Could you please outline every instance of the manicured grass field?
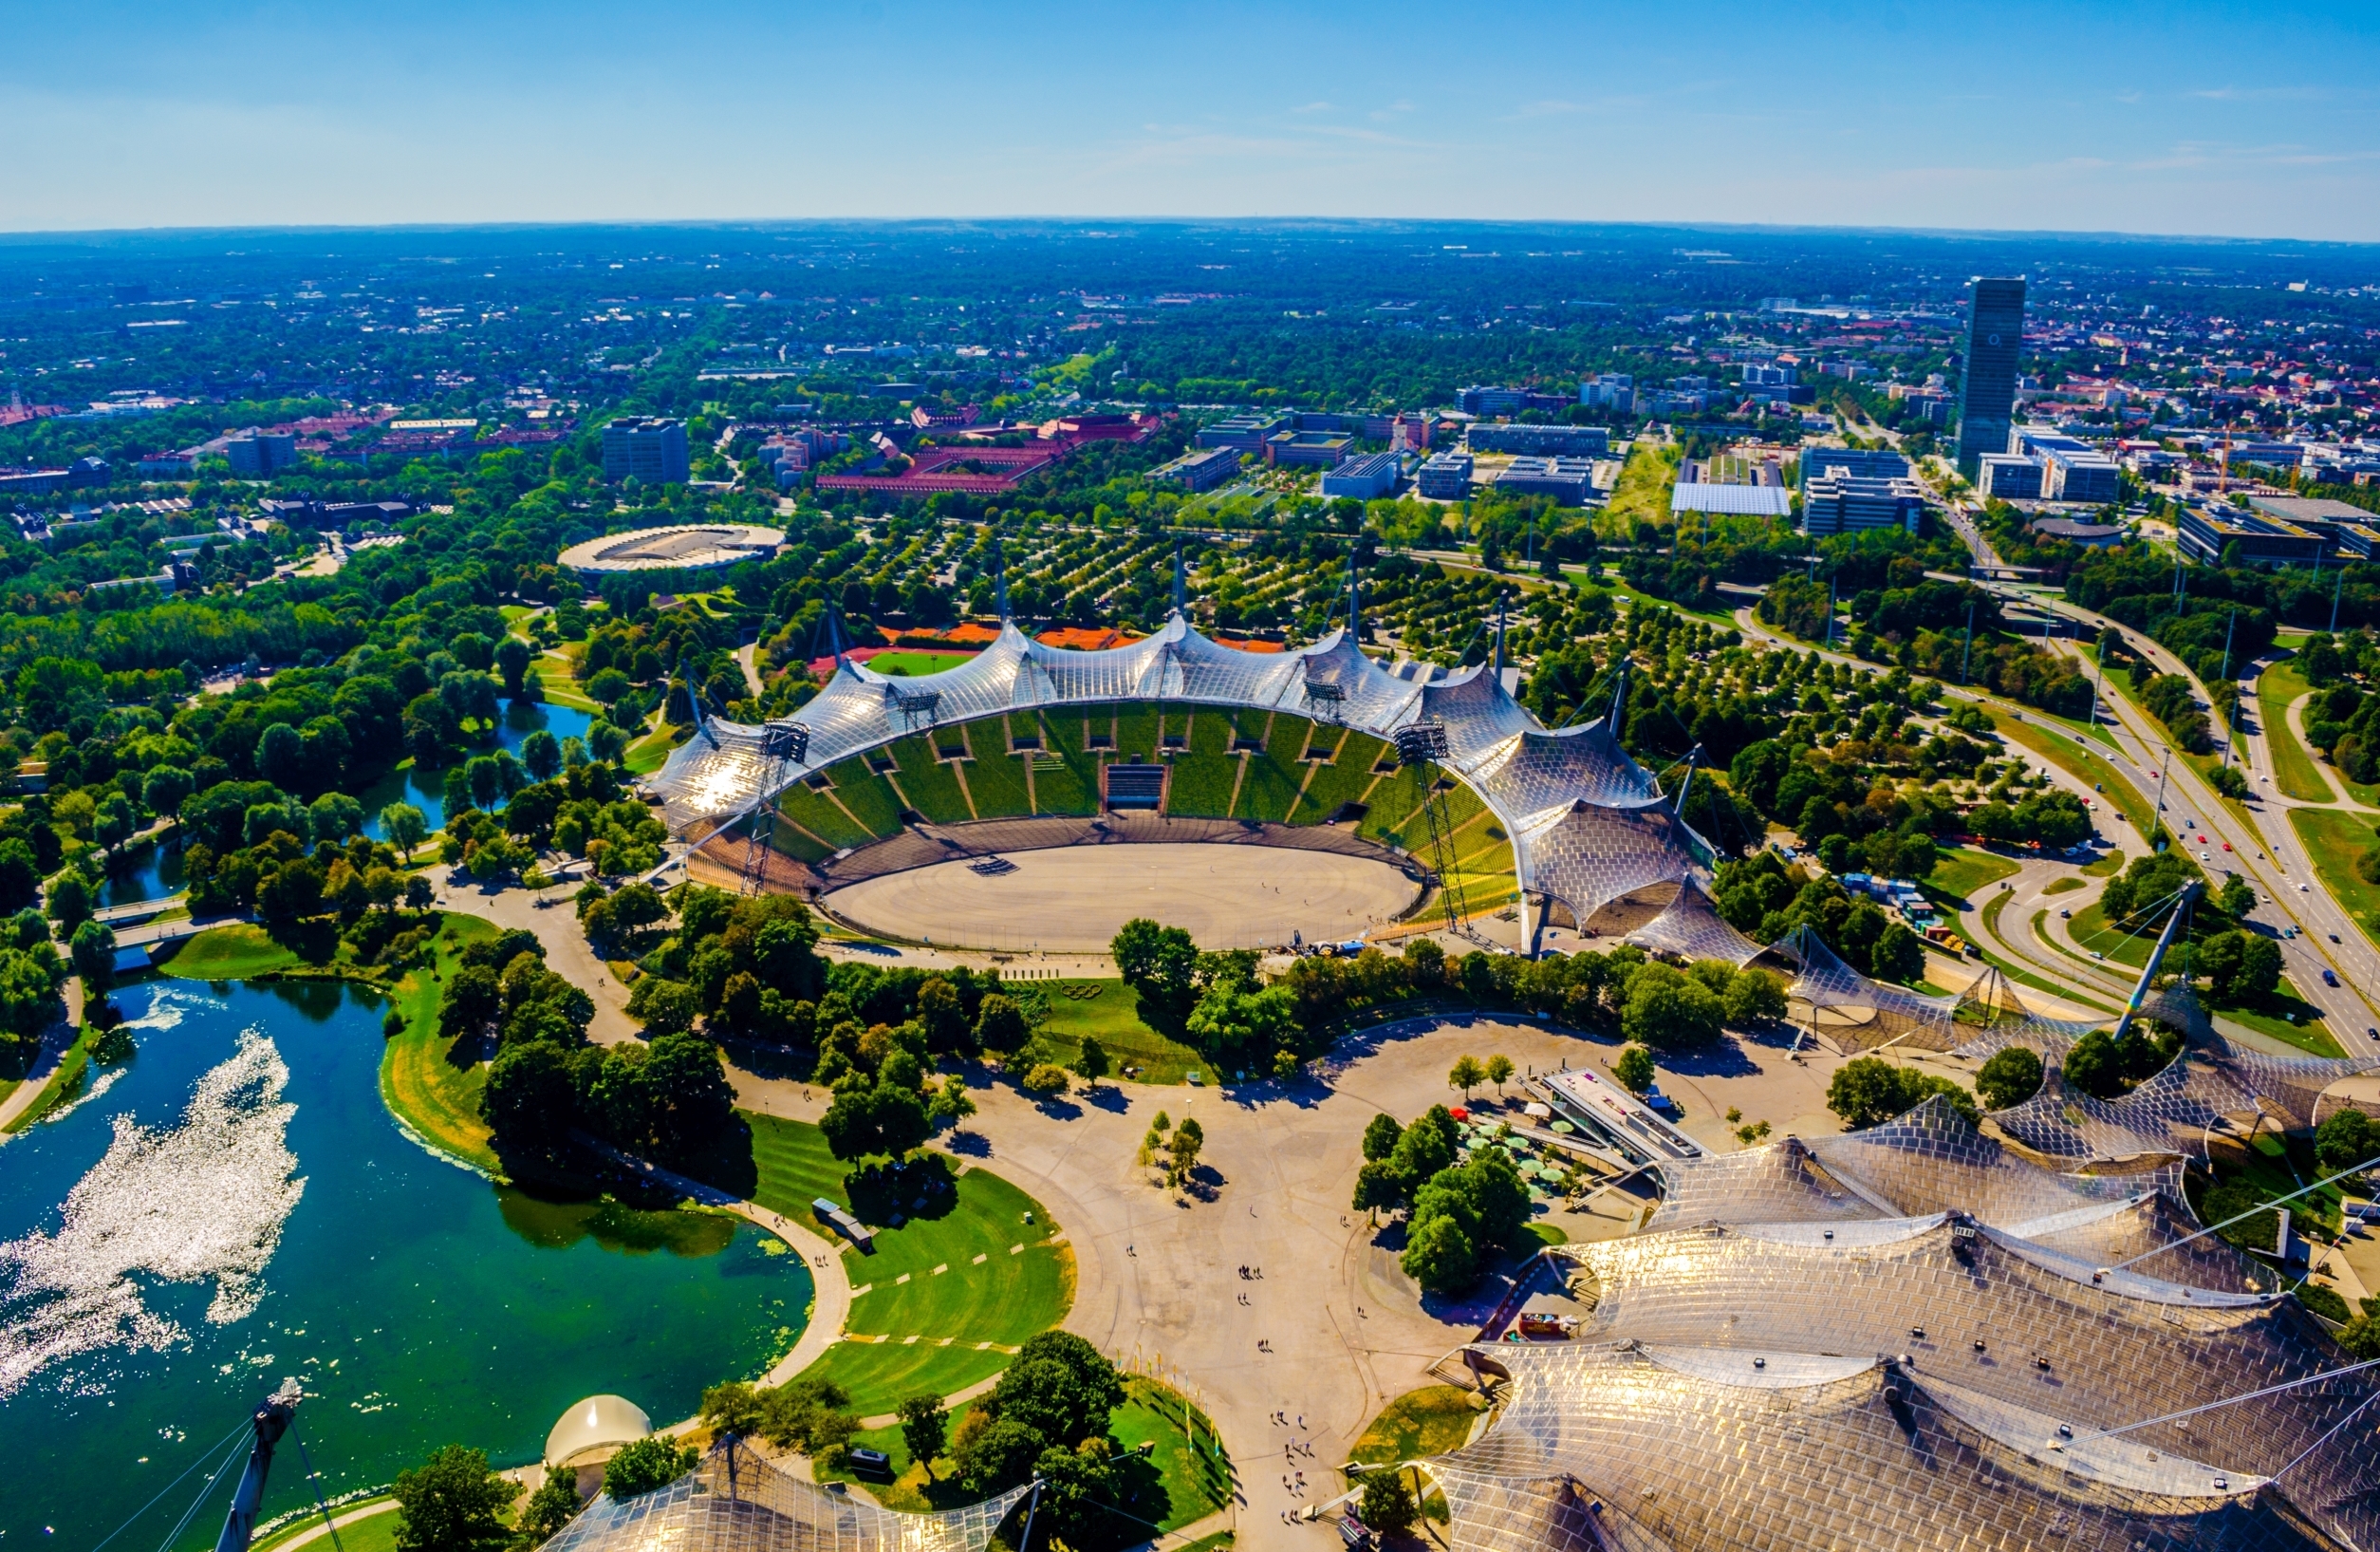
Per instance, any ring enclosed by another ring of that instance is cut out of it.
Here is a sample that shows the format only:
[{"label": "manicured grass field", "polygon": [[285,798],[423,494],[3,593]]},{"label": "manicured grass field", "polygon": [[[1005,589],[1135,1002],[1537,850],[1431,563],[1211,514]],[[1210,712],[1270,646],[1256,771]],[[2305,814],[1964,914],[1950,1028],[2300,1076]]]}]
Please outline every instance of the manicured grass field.
[{"label": "manicured grass field", "polygon": [[877,654],[866,660],[865,666],[874,672],[890,677],[911,677],[940,673],[962,665],[971,661],[974,653],[905,650]]},{"label": "manicured grass field", "polygon": [[[1165,1492],[1166,1506],[1157,1524],[1169,1531],[1218,1511],[1231,1501],[1230,1457],[1219,1452],[1215,1429],[1204,1413],[1192,1409],[1186,1438],[1181,1396],[1170,1388],[1138,1375],[1127,1379],[1127,1400],[1111,1414],[1110,1433],[1128,1457],[1145,1441],[1153,1446],[1146,1465]],[[853,1444],[881,1450],[890,1459],[887,1469],[865,1475],[833,1461],[812,1461],[817,1479],[860,1484],[883,1506],[909,1513],[961,1506],[974,1500],[954,1478],[955,1465],[946,1455],[934,1459],[932,1473],[913,1457],[897,1424],[860,1432]],[[946,1437],[954,1434],[973,1405],[951,1408]]]},{"label": "manicured grass field", "polygon": [[297,954],[273,941],[263,927],[247,924],[232,924],[207,929],[187,940],[163,966],[164,973],[182,979],[209,981],[232,981],[247,979],[297,966],[301,962]]},{"label": "manicured grass field", "polygon": [[2258,708],[2278,784],[2286,795],[2304,802],[2330,803],[2335,796],[2314,757],[2290,728],[2287,705],[2312,689],[2294,663],[2283,662],[2265,668],[2257,683]]},{"label": "manicured grass field", "polygon": [[[929,1391],[947,1395],[1000,1372],[1024,1338],[1062,1322],[1074,1296],[1074,1259],[1070,1247],[1052,1243],[1062,1232],[1040,1205],[1012,1184],[981,1169],[958,1176],[956,1205],[943,1215],[876,1227],[874,1255],[845,1251],[845,1265],[856,1290],[848,1332],[887,1341],[839,1341],[806,1374],[832,1378],[848,1389],[862,1416],[889,1413],[903,1397]],[[751,1114],[759,1181],[753,1200],[806,1224],[817,1224],[810,1202],[823,1196],[848,1206],[844,1165],[832,1157],[815,1125]]]},{"label": "manicured grass field", "polygon": [[1463,1445],[1479,1412],[1471,1393],[1458,1387],[1441,1385],[1415,1390],[1390,1402],[1368,1425],[1348,1454],[1350,1463],[1376,1464],[1411,1460],[1448,1452]]},{"label": "manicured grass field", "polygon": [[1924,883],[1947,897],[1965,901],[1988,886],[2018,872],[2018,864],[2011,859],[1979,850],[1963,848],[1944,849]]},{"label": "manicured grass field", "polygon": [[951,766],[939,762],[933,742],[921,734],[899,739],[886,750],[896,761],[899,790],[908,797],[912,806],[939,824],[962,823],[975,817]]},{"label": "manicured grass field", "polygon": [[807,783],[799,783],[788,789],[779,801],[779,812],[832,849],[857,847],[876,838],[852,819],[829,795],[812,790]]},{"label": "manicured grass field", "polygon": [[[393,1004],[406,1019],[405,1032],[385,1043],[381,1077],[383,1099],[390,1111],[431,1145],[488,1173],[500,1172],[500,1164],[490,1145],[491,1132],[480,1115],[479,1101],[487,1078],[484,1063],[458,1063],[454,1057],[455,1041],[442,1038],[437,1027],[437,1007],[442,982],[418,967],[400,978],[394,988]],[[445,912],[442,927],[432,947],[438,977],[452,977],[461,951],[471,944],[493,938],[500,930],[483,918]]]},{"label": "manicured grass field", "polygon": [[[396,1552],[398,1525],[401,1516],[393,1499],[377,1505],[344,1505],[331,1510],[334,1521],[363,1506],[373,1506],[375,1511],[353,1522],[337,1525],[337,1545],[345,1552]],[[334,1543],[325,1532],[319,1512],[292,1523],[268,1538],[253,1543],[253,1552],[270,1552],[275,1548],[288,1545],[309,1532],[315,1533],[307,1545],[330,1552]]]},{"label": "manicured grass field", "polygon": [[1120,980],[1091,980],[1046,984],[1051,1015],[1037,1036],[1060,1064],[1071,1067],[1084,1037],[1095,1038],[1110,1057],[1111,1073],[1128,1064],[1144,1069],[1132,1082],[1180,1084],[1190,1071],[1207,1072],[1212,1066],[1195,1049],[1169,1038],[1145,1023],[1139,1014],[1139,993]]},{"label": "manicured grass field", "polygon": [[2368,936],[2380,943],[2380,888],[2365,883],[2355,872],[2353,863],[2380,841],[2370,819],[2350,812],[2294,809],[2289,817],[2313,860],[2321,883]]},{"label": "manicured grass field", "polygon": [[1160,1530],[1170,1531],[1225,1508],[1233,1492],[1230,1459],[1211,1420],[1172,1387],[1144,1376],[1127,1379],[1127,1401],[1111,1415],[1111,1432],[1128,1454],[1145,1442],[1154,1446],[1148,1458],[1165,1490],[1168,1506],[1159,1520]]}]

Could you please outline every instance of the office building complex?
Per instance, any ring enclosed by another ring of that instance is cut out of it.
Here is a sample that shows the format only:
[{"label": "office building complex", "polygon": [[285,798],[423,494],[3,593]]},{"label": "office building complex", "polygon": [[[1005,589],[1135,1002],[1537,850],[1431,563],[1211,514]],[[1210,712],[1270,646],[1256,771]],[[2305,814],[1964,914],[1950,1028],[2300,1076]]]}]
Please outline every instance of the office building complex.
[{"label": "office building complex", "polygon": [[256,479],[268,478],[296,463],[296,438],[294,433],[257,432],[230,439],[224,446],[234,477]]},{"label": "office building complex", "polygon": [[1577,402],[1590,407],[1608,409],[1620,413],[1632,413],[1634,406],[1634,390],[1632,374],[1605,373],[1581,381]]},{"label": "office building complex", "polygon": [[1531,396],[1526,389],[1498,386],[1474,385],[1460,389],[1458,396],[1458,407],[1466,414],[1487,416],[1515,414],[1527,407]]},{"label": "office building complex", "polygon": [[1263,449],[1267,464],[1332,468],[1347,459],[1352,452],[1353,439],[1342,433],[1316,431],[1281,432],[1266,439]]},{"label": "office building complex", "polygon": [[1354,457],[1323,474],[1320,483],[1321,496],[1331,498],[1344,497],[1369,499],[1386,496],[1393,491],[1402,472],[1402,458],[1394,453],[1384,452]]},{"label": "office building complex", "polygon": [[1911,479],[1859,476],[1832,470],[1808,482],[1804,491],[1803,532],[1815,538],[1857,531],[1897,527],[1913,533],[1919,531],[1924,506],[1923,489]]},{"label": "office building complex", "polygon": [[1465,438],[1471,451],[1552,456],[1598,458],[1609,455],[1610,438],[1608,428],[1588,426],[1505,424],[1474,424]]},{"label": "office building complex", "polygon": [[1444,500],[1465,499],[1470,494],[1474,466],[1474,458],[1465,452],[1449,450],[1433,455],[1422,466],[1417,475],[1416,485],[1419,494],[1427,498]]},{"label": "office building complex", "polygon": [[1150,472],[1147,477],[1152,483],[1172,484],[1193,493],[1210,490],[1226,482],[1236,476],[1240,466],[1241,450],[1226,445],[1194,449]]},{"label": "office building complex", "polygon": [[1901,480],[1910,477],[1909,461],[1901,454],[1884,449],[1851,449],[1833,447],[1810,447],[1802,450],[1797,459],[1797,481],[1805,491],[1813,482],[1829,474],[1838,473],[1863,478]]},{"label": "office building complex", "polygon": [[2226,553],[2242,565],[2316,564],[2325,557],[2332,547],[2329,539],[2314,528],[2273,515],[2228,507],[2213,508],[2183,507],[2177,526],[2182,549],[2195,559],[2209,563],[2226,563]]},{"label": "office building complex", "polygon": [[1970,480],[1976,477],[1982,455],[2007,451],[2024,316],[2025,283],[2023,279],[1978,277],[1974,280],[1961,398],[1961,421],[1957,447],[1958,470]]},{"label": "office building complex", "polygon": [[1496,482],[1499,491],[1519,495],[1544,495],[1553,496],[1558,506],[1585,506],[1592,489],[1593,461],[1586,458],[1520,457],[1515,458]]},{"label": "office building complex", "polygon": [[1985,498],[2006,501],[2039,499],[2042,494],[2043,467],[2036,458],[2015,453],[1997,453],[1981,455],[1975,479],[1978,494]]},{"label": "office building complex", "polygon": [[1198,445],[1208,448],[1231,448],[1245,452],[1257,451],[1269,438],[1292,427],[1292,417],[1270,412],[1227,417],[1202,427],[1197,435]]},{"label": "office building complex", "polygon": [[628,417],[609,421],[602,431],[602,454],[605,479],[617,481],[633,477],[647,484],[684,484],[690,477],[689,453],[684,421],[667,419]]}]

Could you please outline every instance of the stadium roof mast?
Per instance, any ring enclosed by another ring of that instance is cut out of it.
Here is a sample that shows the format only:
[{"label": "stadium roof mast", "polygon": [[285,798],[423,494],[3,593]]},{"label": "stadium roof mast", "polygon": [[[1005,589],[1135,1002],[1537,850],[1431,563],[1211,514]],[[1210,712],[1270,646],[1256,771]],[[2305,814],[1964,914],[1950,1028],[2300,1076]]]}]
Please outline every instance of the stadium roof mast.
[{"label": "stadium roof mast", "polygon": [[1357,566],[1357,552],[1351,544],[1348,556],[1348,628],[1349,640],[1360,648],[1362,639],[1360,605],[1360,581]]},{"label": "stadium roof mast", "polygon": [[2156,944],[2143,970],[2125,1010],[2114,1026],[2113,1038],[2120,1042],[2127,1035],[2131,1023],[2142,1008],[2167,951],[2187,916],[2201,886],[2194,880],[2184,887]]},{"label": "stadium roof mast", "polygon": [[1009,596],[1005,573],[1004,546],[995,534],[993,551],[993,561],[995,593],[995,608],[998,619],[1004,626],[1011,618]]},{"label": "stadium roof mast", "polygon": [[1172,614],[1186,621],[1186,571],[1181,538],[1177,537],[1174,546],[1172,584]]},{"label": "stadium roof mast", "polygon": [[227,1513],[215,1552],[247,1552],[253,1535],[277,1445],[291,1425],[301,1394],[291,1380],[261,1405],[251,1417],[252,1441],[249,1459]]}]

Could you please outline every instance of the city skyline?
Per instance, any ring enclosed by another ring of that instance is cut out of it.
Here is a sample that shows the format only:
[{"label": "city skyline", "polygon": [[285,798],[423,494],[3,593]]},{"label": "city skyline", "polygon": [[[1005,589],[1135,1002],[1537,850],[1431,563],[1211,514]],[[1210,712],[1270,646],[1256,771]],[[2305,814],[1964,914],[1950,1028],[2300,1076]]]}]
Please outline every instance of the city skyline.
[{"label": "city skyline", "polygon": [[[1516,7],[1460,27],[1418,7],[1266,11],[1221,6],[1160,17],[1075,9],[989,19],[944,6],[890,4],[790,17],[728,7],[695,29],[616,8],[325,16],[194,7],[13,9],[0,100],[40,150],[0,170],[0,229],[26,232],[135,228],[1025,215],[1512,219],[2121,233],[2380,241],[2380,126],[2368,79],[2376,43],[2368,15],[2334,5],[2278,18],[2228,6],[2075,12],[2023,6],[1971,20],[1898,7],[1789,16],[1725,5],[1687,37],[1657,16]],[[2022,37],[2057,40],[2053,56],[2006,48]],[[133,31],[174,47],[123,50]]]}]

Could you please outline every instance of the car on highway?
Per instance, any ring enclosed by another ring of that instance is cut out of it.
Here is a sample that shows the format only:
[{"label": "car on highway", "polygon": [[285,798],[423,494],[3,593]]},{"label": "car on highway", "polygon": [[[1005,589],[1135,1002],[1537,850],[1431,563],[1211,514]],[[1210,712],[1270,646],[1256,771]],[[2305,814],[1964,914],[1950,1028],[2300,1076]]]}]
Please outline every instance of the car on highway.
[{"label": "car on highway", "polygon": [[2061,919],[2071,919],[2072,913],[2070,909],[2065,908],[2061,908],[2059,912]]},{"label": "car on highway", "polygon": [[2340,983],[2334,972],[2331,969],[2326,967],[2321,972],[2322,979],[2327,985],[2334,987],[2338,987]]},{"label": "car on highway", "polygon": [[2300,892],[2309,892],[2309,886],[2304,883],[2299,883],[2297,888]]},{"label": "car on highway", "polygon": [[2333,944],[2337,944],[2341,942],[2339,935],[2335,933],[2331,933],[2327,935]]},{"label": "car on highway", "polygon": [[2233,848],[2230,842],[2222,843],[2222,849],[2227,852],[2232,851]]}]

